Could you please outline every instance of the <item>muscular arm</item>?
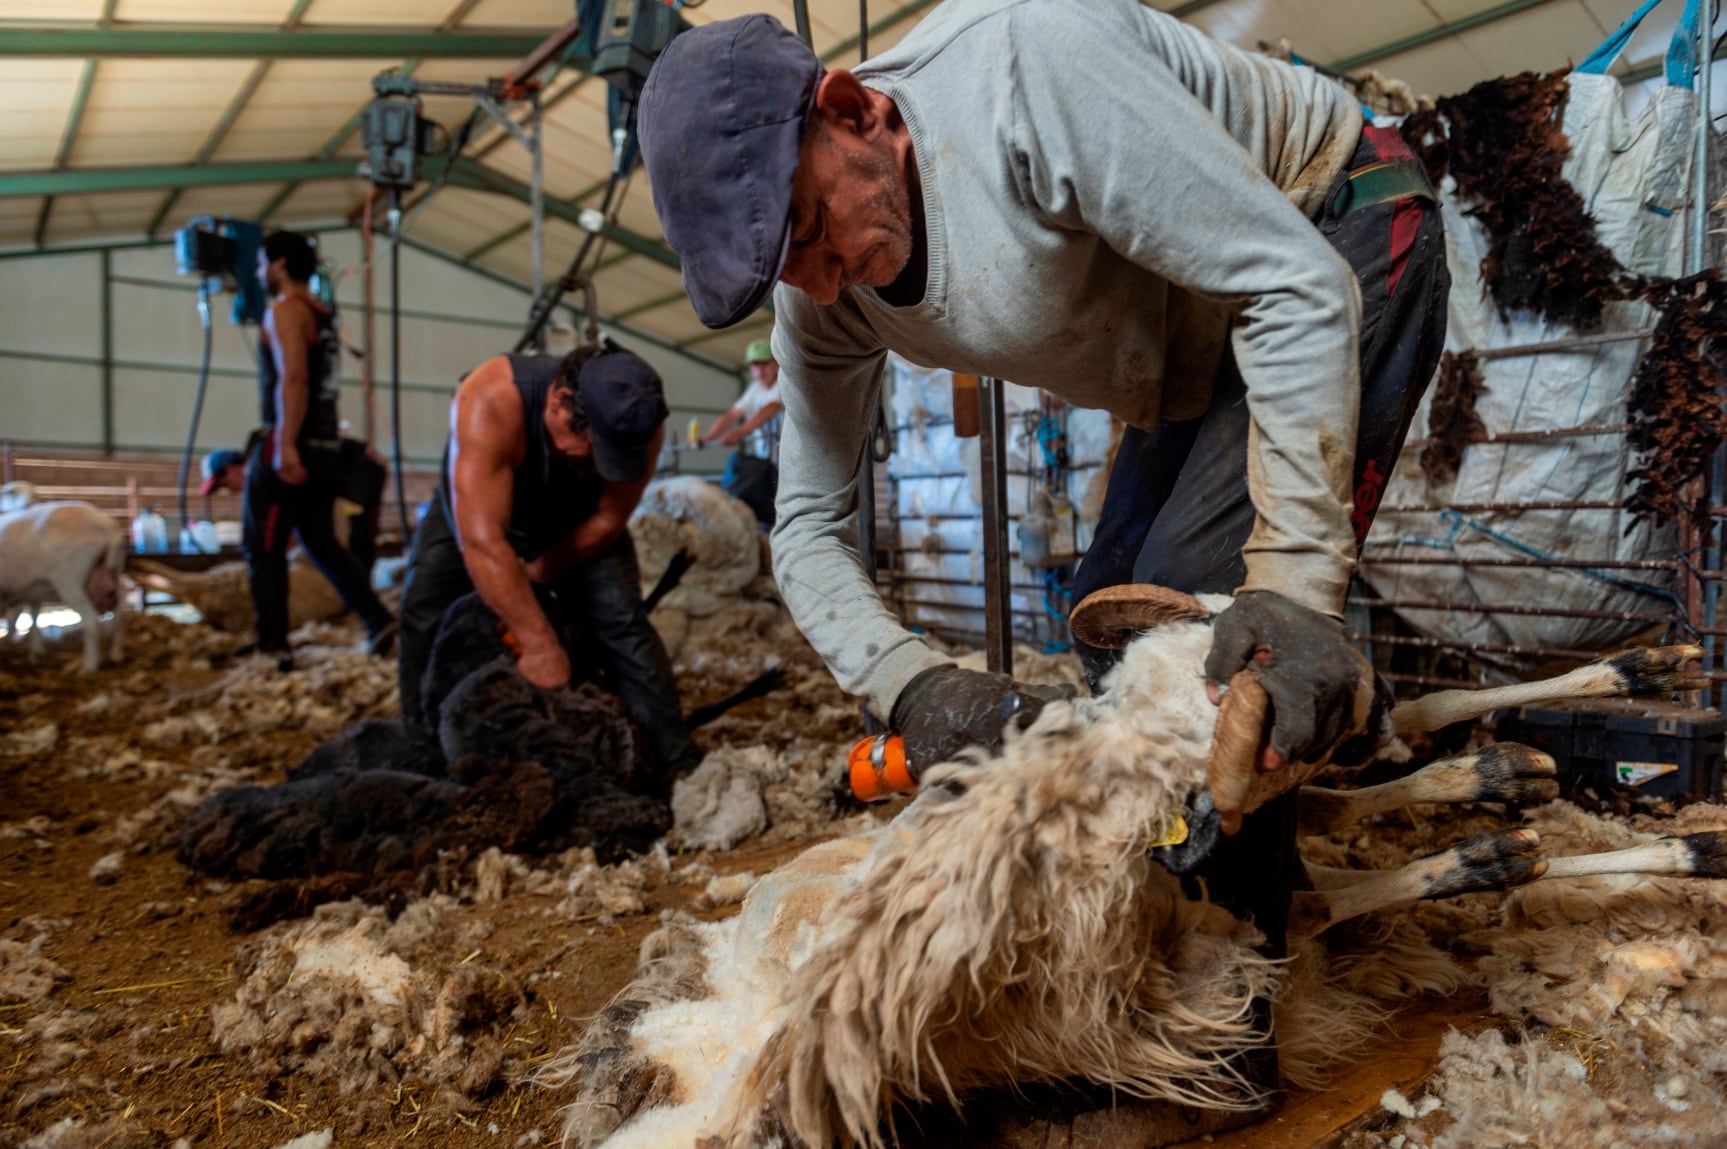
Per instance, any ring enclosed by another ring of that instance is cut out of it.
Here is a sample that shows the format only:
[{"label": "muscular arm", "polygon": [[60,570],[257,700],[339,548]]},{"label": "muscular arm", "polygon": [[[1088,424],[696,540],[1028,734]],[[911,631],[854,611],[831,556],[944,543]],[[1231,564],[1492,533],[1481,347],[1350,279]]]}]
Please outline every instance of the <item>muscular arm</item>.
[{"label": "muscular arm", "polygon": [[[583,521],[570,536],[527,565],[528,577],[537,582],[548,582],[563,572],[602,553],[627,529],[628,522],[653,476],[651,470],[640,482],[627,484],[607,484],[602,493],[595,513]],[[665,432],[662,424],[650,443],[650,458],[657,458],[662,446]]]},{"label": "muscular arm", "polygon": [[524,654],[558,647],[556,635],[536,599],[525,568],[506,537],[513,501],[513,472],[523,448],[525,424],[521,404],[511,380],[508,361],[499,356],[481,365],[461,383],[452,405],[451,488],[456,531],[468,572],[479,594],[522,644]]},{"label": "muscular arm", "polygon": [[308,353],[316,334],[309,308],[302,304],[279,301],[272,305],[269,315],[270,348],[275,361],[277,377],[275,458],[296,457],[299,434],[307,411],[309,399]]}]

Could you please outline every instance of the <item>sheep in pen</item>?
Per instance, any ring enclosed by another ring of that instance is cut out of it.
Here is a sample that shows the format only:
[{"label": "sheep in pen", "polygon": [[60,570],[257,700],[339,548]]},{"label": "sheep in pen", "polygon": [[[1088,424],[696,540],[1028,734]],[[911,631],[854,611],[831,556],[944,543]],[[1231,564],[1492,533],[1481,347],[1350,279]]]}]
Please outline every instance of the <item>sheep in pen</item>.
[{"label": "sheep in pen", "polygon": [[[1309,868],[1291,911],[1289,963],[1263,957],[1257,930],[1183,887],[1176,855],[1319,772],[1316,763],[1259,775],[1254,766],[1265,699],[1250,677],[1237,676],[1219,707],[1208,700],[1201,670],[1211,639],[1210,616],[1229,602],[1131,586],[1092,596],[1072,616],[1076,636],[1126,647],[1098,697],[1051,705],[996,756],[947,763],[925,774],[920,796],[882,829],[812,847],[757,883],[738,916],[715,924],[673,919],[644,943],[636,978],[538,1078],[575,1095],[566,1112],[565,1143],[606,1149],[989,1143],[935,1132],[971,1098],[1006,1090],[1020,1109],[1038,1088],[1076,1082],[1118,1103],[1089,1130],[1088,1144],[1156,1146],[1244,1123],[1268,1102],[1252,1064],[1275,1053],[1284,1084],[1313,1084],[1361,1050],[1378,1013],[1347,980],[1328,976],[1319,934],[1348,918],[1437,898],[1560,877],[1620,873],[1727,875],[1727,834],[1707,832],[1610,853],[1548,859],[1535,830],[1509,828],[1476,836],[1396,871]],[[1355,718],[1354,762],[1397,747],[1399,737],[1543,699],[1661,693],[1698,687],[1695,646],[1632,651],[1539,684],[1437,694],[1397,706],[1363,659]],[[1521,746],[1500,745],[1436,762],[1400,781],[1350,791],[1302,787],[1303,829],[1323,830],[1410,802],[1547,801],[1558,794],[1552,759]],[[1430,945],[1390,940],[1373,952],[1396,997],[1461,988],[1463,972]],[[1270,1000],[1276,1024],[1266,1027],[1255,1003]]]}]

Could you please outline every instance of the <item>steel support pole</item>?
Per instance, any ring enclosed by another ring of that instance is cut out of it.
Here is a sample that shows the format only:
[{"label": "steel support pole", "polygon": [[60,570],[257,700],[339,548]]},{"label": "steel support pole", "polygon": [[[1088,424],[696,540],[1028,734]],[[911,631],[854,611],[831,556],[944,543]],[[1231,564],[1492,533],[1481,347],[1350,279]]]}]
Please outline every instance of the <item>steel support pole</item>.
[{"label": "steel support pole", "polygon": [[103,456],[112,456],[114,452],[114,345],[112,252],[104,248],[100,254],[101,286],[100,324],[101,350],[100,420]]},{"label": "steel support pole", "polygon": [[[544,191],[542,119],[540,95],[537,89],[532,93],[530,120],[531,187],[532,261],[533,293],[530,314],[537,312],[544,290],[544,220],[545,214]],[[538,343],[541,350],[546,346],[543,327]]]},{"label": "steel support pole", "polygon": [[[1712,264],[1709,251],[1709,221],[1713,197],[1710,182],[1710,166],[1713,125],[1711,101],[1715,0],[1706,0],[1701,6],[1697,28],[1695,96],[1698,105],[1692,177],[1693,210],[1691,219],[1688,270],[1696,274]],[[1687,620],[1704,631],[1704,668],[1712,673],[1720,667],[1721,642],[1712,632],[1719,628],[1720,581],[1711,579],[1702,585],[1701,619],[1694,614]],[[1681,524],[1681,540],[1703,542],[1706,567],[1718,571],[1722,566],[1721,524],[1700,508],[1690,513],[1691,524]],[[1700,502],[1713,507],[1722,501],[1723,449],[1717,448],[1706,474],[1694,485]],[[1703,694],[1702,706],[1719,707],[1723,694],[1719,684],[1711,684]],[[1694,587],[1692,595],[1680,597],[1682,604],[1696,597]]]},{"label": "steel support pole", "polygon": [[989,671],[1013,674],[1011,599],[1008,562],[1006,461],[1007,431],[1003,381],[993,377],[983,377],[979,386],[980,428],[980,458],[982,498],[984,612],[986,619],[986,657]]}]

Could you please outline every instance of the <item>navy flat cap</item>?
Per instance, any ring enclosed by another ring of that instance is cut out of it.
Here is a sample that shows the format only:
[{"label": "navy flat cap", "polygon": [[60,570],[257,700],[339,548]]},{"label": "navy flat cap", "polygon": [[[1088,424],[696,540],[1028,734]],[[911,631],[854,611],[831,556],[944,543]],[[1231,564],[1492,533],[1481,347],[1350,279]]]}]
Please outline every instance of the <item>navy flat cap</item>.
[{"label": "navy flat cap", "polygon": [[651,366],[630,351],[615,348],[586,360],[580,372],[578,385],[587,419],[593,462],[601,477],[611,483],[636,483],[649,476],[656,461],[650,451],[652,438],[668,416],[661,379]]},{"label": "navy flat cap", "polygon": [[639,101],[638,140],[650,180],[654,205],[667,241],[681,258],[684,286],[701,321],[711,329],[733,325],[754,312],[773,289],[789,253],[792,188],[805,119],[812,107],[823,67],[809,47],[772,17],[759,14],[709,23],[674,38],[655,64]]}]

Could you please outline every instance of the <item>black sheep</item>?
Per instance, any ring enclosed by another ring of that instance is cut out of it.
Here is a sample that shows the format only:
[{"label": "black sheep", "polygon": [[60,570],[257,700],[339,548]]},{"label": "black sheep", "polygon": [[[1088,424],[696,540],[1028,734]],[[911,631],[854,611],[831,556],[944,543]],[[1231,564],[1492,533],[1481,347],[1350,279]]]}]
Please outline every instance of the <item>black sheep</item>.
[{"label": "black sheep", "polygon": [[213,795],[191,813],[180,835],[178,858],[191,868],[222,877],[303,878],[342,872],[380,873],[425,867],[442,852],[460,849],[474,854],[490,846],[535,854],[586,845],[608,860],[646,848],[671,825],[662,782],[652,778],[633,727],[620,703],[588,681],[550,692],[534,688],[516,670],[496,617],[475,594],[453,604],[435,643],[426,679],[438,719],[437,739],[397,721],[368,720],[314,751],[280,785],[233,788]]}]

